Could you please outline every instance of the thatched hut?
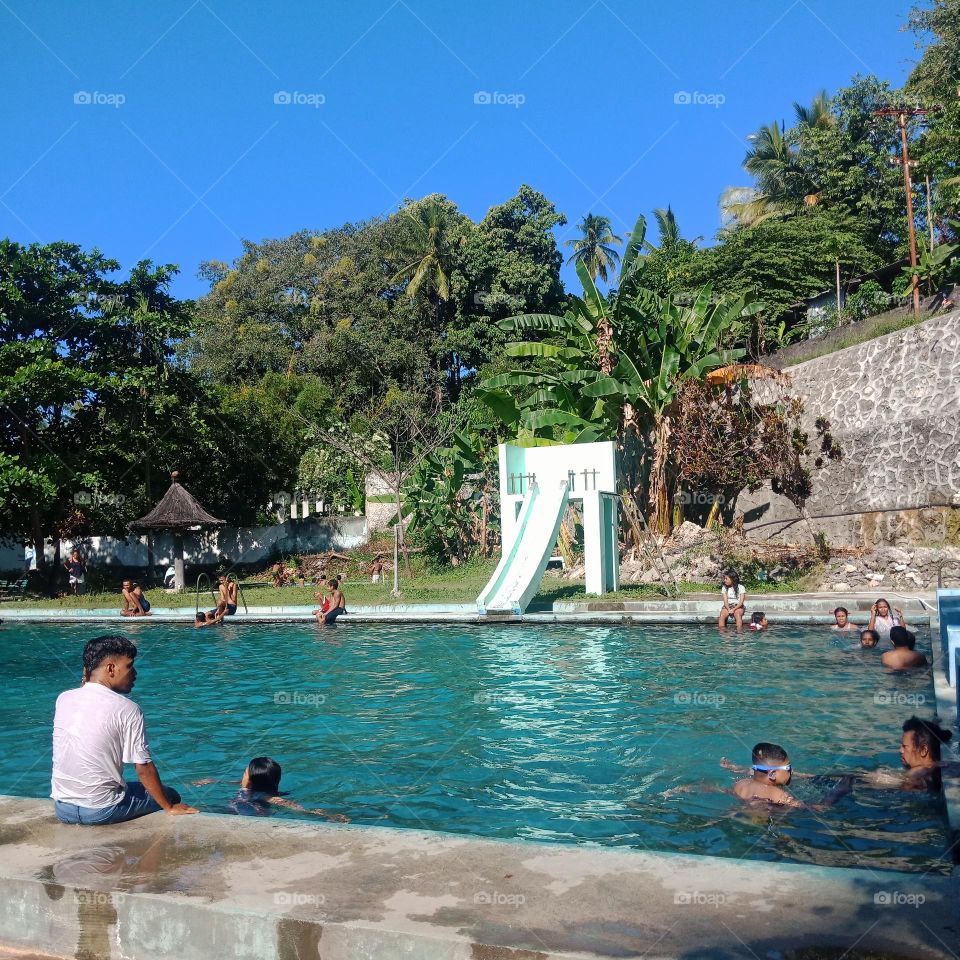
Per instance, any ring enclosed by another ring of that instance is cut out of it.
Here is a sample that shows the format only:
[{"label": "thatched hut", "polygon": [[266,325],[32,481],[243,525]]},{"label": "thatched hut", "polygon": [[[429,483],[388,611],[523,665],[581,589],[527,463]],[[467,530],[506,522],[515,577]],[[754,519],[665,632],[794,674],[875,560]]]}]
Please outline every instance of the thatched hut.
[{"label": "thatched hut", "polygon": [[128,529],[135,531],[168,531],[174,535],[174,563],[176,574],[175,585],[176,591],[182,591],[185,585],[183,535],[185,531],[196,530],[224,526],[226,522],[216,518],[205,511],[196,500],[182,485],[177,482],[178,472],[174,471],[171,476],[172,483],[164,496],[150,513],[128,524]]}]

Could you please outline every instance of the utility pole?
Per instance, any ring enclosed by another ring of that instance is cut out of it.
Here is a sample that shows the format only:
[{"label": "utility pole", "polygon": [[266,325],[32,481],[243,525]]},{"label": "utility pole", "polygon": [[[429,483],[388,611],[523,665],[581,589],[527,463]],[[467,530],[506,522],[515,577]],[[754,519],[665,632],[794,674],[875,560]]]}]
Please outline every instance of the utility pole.
[{"label": "utility pole", "polygon": [[913,310],[915,317],[919,317],[920,307],[919,277],[917,270],[918,259],[913,209],[912,184],[910,173],[909,144],[906,120],[908,116],[925,116],[929,111],[924,108],[896,107],[886,107],[874,111],[874,116],[896,116],[901,134],[901,162],[903,166],[911,265],[912,269],[912,290]]}]

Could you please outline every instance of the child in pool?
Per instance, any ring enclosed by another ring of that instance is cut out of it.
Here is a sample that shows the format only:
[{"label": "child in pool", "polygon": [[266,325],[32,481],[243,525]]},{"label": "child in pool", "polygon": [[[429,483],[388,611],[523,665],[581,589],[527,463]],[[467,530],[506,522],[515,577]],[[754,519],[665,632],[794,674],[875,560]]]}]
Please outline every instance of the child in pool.
[{"label": "child in pool", "polygon": [[880,641],[880,637],[877,631],[872,629],[867,628],[862,631],[860,635],[860,647],[864,649],[872,649],[876,648]]},{"label": "child in pool", "polygon": [[[249,763],[244,771],[240,784],[241,789],[229,806],[238,815],[261,816],[270,815],[270,806],[279,806],[299,812],[320,816],[335,822],[349,822],[349,818],[340,814],[332,814],[322,809],[309,809],[282,796],[279,789],[282,770],[280,764],[268,757],[255,757]],[[215,779],[196,780],[194,785],[200,786],[220,782]]]},{"label": "child in pool", "polygon": [[750,622],[748,625],[748,629],[752,631],[763,631],[769,629],[769,623],[764,611],[755,611],[751,616]]},{"label": "child in pool", "polygon": [[915,651],[916,639],[915,635],[902,626],[893,626],[890,631],[890,639],[893,644],[894,649],[883,654],[881,659],[884,666],[896,670],[913,669],[928,666],[925,656]]},{"label": "child in pool", "polygon": [[194,627],[201,628],[221,625],[223,620],[223,614],[215,610],[204,612],[196,612],[195,621]]},{"label": "child in pool", "polygon": [[759,802],[796,809],[823,810],[833,805],[844,795],[850,791],[852,778],[846,777],[817,804],[808,804],[798,800],[785,789],[792,781],[792,766],[785,750],[779,745],[767,742],[762,742],[755,745],[752,752],[752,776],[736,783],[732,792],[741,800],[748,803]]},{"label": "child in pool", "polygon": [[903,733],[900,745],[900,757],[905,773],[888,770],[878,770],[864,775],[861,779],[866,786],[877,788],[940,791],[942,770],[946,769],[953,775],[960,774],[960,764],[941,760],[941,747],[952,739],[952,731],[941,728],[937,722],[912,716],[902,724]]}]

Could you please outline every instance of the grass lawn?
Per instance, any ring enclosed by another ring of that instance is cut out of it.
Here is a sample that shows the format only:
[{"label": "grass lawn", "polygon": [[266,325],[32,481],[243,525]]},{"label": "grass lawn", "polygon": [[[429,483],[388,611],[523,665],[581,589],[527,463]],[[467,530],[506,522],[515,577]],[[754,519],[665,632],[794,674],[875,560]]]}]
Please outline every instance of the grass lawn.
[{"label": "grass lawn", "polygon": [[[376,584],[363,580],[345,580],[343,587],[348,605],[458,603],[471,603],[478,597],[496,566],[496,558],[443,570],[425,569],[415,564],[412,579],[405,579],[401,565],[400,598],[391,595],[392,579]],[[635,584],[625,585],[621,590],[598,597],[586,597],[583,581],[566,581],[550,571],[545,577],[530,609],[550,609],[555,601],[665,599],[664,591],[654,586]],[[247,579],[240,582],[248,607],[309,605],[314,603],[315,586],[273,588],[268,581]],[[85,609],[119,609],[122,603],[118,581],[116,587],[102,592],[51,599],[32,599],[21,601],[6,601],[0,605],[0,612],[16,608]],[[179,595],[166,593],[163,589],[150,589],[144,592],[153,607],[194,607],[197,593],[192,588]],[[781,593],[800,592],[809,586],[815,576],[809,575],[777,584],[745,582],[748,593]],[[718,593],[717,583],[683,582],[679,585],[681,595]],[[211,607],[213,602],[210,592],[201,595],[201,607]]]}]

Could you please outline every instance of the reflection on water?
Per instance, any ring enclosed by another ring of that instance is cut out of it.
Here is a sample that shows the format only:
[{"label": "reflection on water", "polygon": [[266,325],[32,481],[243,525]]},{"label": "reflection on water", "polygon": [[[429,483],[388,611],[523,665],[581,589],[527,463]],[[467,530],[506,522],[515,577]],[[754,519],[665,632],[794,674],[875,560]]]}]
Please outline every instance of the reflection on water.
[{"label": "reflection on water", "polygon": [[[640,848],[837,865],[949,872],[942,812],[937,797],[859,790],[826,813],[761,814],[737,807],[727,792],[736,776],[718,767],[722,755],[746,767],[753,743],[772,739],[787,748],[796,770],[826,775],[823,784],[797,780],[791,788],[801,799],[818,800],[841,772],[897,765],[901,722],[911,713],[932,714],[933,697],[929,671],[897,677],[881,669],[878,652],[855,651],[825,628],[773,628],[768,634],[719,637],[715,628],[670,626],[412,626],[351,624],[348,617],[334,635],[304,624],[228,625],[216,632],[165,624],[131,624],[127,631],[140,645],[136,697],[146,713],[151,743],[164,777],[204,810],[225,810],[250,757],[270,754],[284,766],[283,787],[300,804],[346,814],[354,822],[564,842],[587,841]],[[0,750],[13,774],[6,790],[39,797],[49,793],[50,724],[56,694],[76,682],[80,648],[98,627],[6,626],[0,637],[0,668],[8,682],[0,708]],[[190,783],[203,777],[228,781],[200,787]]]}]

